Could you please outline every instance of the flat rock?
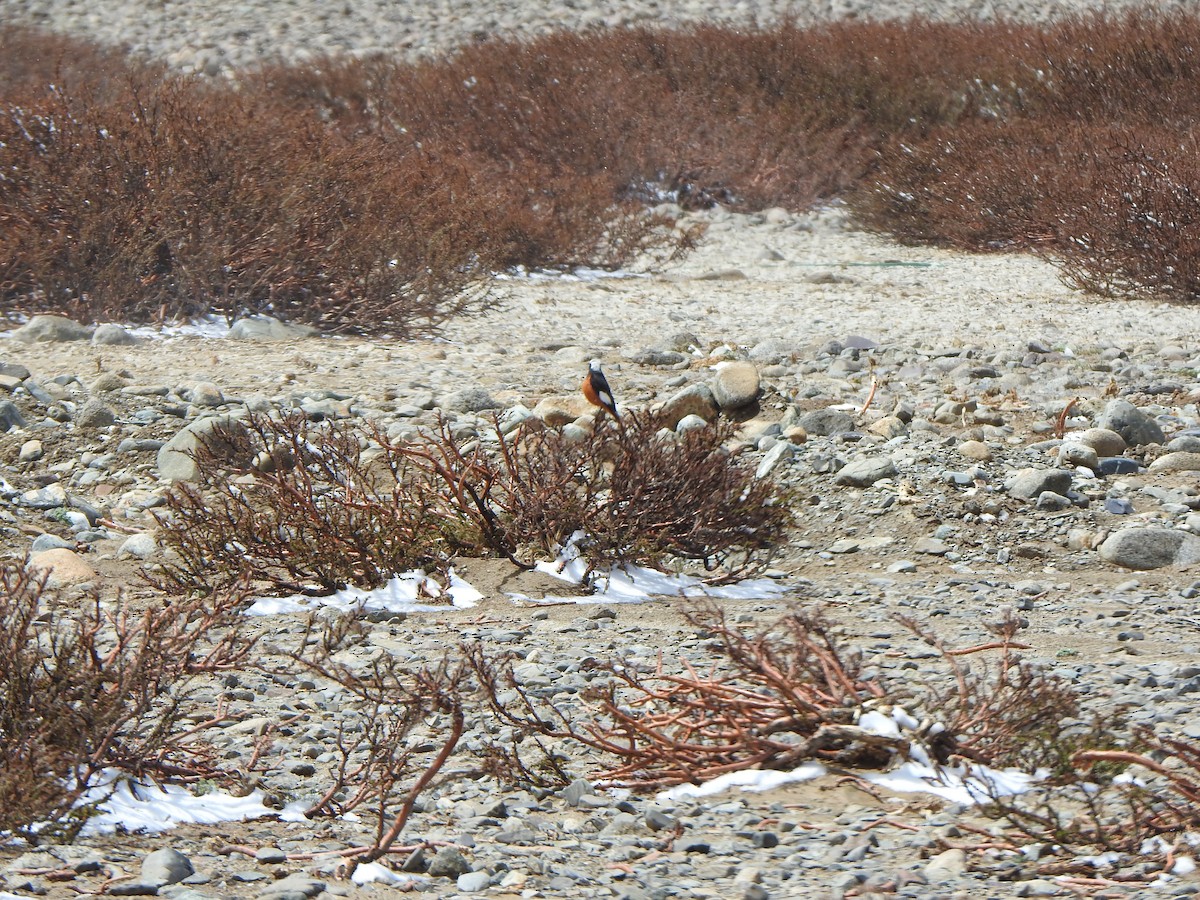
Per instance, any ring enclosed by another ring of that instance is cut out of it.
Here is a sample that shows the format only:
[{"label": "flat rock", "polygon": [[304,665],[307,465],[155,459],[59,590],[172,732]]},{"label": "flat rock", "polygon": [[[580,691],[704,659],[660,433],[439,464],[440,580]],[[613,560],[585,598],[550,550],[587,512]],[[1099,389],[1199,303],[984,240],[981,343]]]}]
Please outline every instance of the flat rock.
[{"label": "flat rock", "polygon": [[846,411],[829,408],[805,411],[796,417],[796,422],[805,429],[808,434],[813,435],[829,436],[854,431],[856,426],[854,418]]},{"label": "flat rock", "polygon": [[839,470],[835,478],[836,484],[855,487],[867,487],[882,479],[896,475],[898,471],[894,462],[890,457],[874,457],[852,461]]},{"label": "flat rock", "polygon": [[251,341],[279,341],[300,339],[317,336],[320,332],[309,326],[284,322],[272,317],[264,316],[252,316],[235,321],[228,332],[227,339]]},{"label": "flat rock", "polygon": [[76,426],[85,429],[94,429],[103,428],[113,425],[116,421],[116,414],[109,406],[97,399],[89,399],[80,409],[75,419]]},{"label": "flat rock", "polygon": [[91,329],[66,317],[53,315],[35,315],[23,326],[12,333],[14,339],[28,343],[50,343],[87,340],[91,337]]},{"label": "flat rock", "polygon": [[1021,499],[1032,500],[1037,498],[1044,492],[1049,491],[1064,496],[1070,488],[1072,481],[1072,472],[1061,469],[1048,469],[1026,468],[1016,473],[1006,481],[1005,486],[1009,495]]},{"label": "flat rock", "polygon": [[1100,557],[1111,564],[1135,570],[1147,570],[1170,566],[1181,566],[1190,565],[1200,561],[1200,537],[1178,529],[1148,526],[1128,528],[1113,533],[1098,548]]},{"label": "flat rock", "polygon": [[21,428],[26,426],[26,422],[19,408],[11,400],[0,401],[0,431],[5,432],[10,431],[16,428]]},{"label": "flat rock", "polygon": [[1200,471],[1200,452],[1178,451],[1180,452],[1171,452],[1157,458],[1148,467],[1148,473],[1164,473]]},{"label": "flat rock", "polygon": [[47,585],[51,587],[62,587],[90,582],[96,580],[97,572],[83,557],[72,549],[56,548],[30,555],[29,565],[48,574]]}]

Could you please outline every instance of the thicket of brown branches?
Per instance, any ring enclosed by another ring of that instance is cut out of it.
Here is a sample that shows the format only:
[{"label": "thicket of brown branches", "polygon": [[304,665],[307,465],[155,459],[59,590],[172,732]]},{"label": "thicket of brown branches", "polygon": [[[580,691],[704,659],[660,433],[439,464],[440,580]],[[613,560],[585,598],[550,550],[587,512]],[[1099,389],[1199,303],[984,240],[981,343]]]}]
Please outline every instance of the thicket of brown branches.
[{"label": "thicket of brown branches", "polygon": [[344,424],[312,423],[301,413],[275,417],[260,414],[216,429],[196,449],[200,481],[175,485],[159,518],[163,543],[174,553],[159,582],[175,588],[222,587],[246,577],[277,590],[327,593],[347,585],[373,587],[410,568],[443,571],[455,555],[500,555],[525,568],[558,551],[576,531],[587,536],[581,548],[592,564],[658,563],[671,558],[699,563],[717,578],[731,578],[763,566],[783,540],[793,516],[786,498],[773,480],[755,478],[752,466],[728,454],[734,425],[723,423],[678,434],[663,430],[655,415],[629,415],[621,427],[605,422],[582,441],[571,440],[560,430],[531,426],[506,435],[498,422],[484,428],[480,438],[456,437],[446,423],[411,442],[393,442],[381,433]]},{"label": "thicket of brown branches", "polygon": [[685,207],[804,208],[844,197],[859,224],[909,240],[976,250],[1036,248],[1081,286],[1189,302],[1195,297],[1193,133],[1199,108],[1195,58],[1200,16],[1143,10],[1120,15],[1088,15],[1040,25],[1005,22],[834,22],[815,26],[635,28],[484,42],[416,65],[393,59],[322,59],[237,74],[237,84],[184,78],[85,43],[6,27],[0,89],[0,303],[23,312],[58,310],[82,318],[135,320],[264,312],[336,330],[413,332],[486,306],[488,277],[509,267],[622,266],[687,251],[699,234],[653,204],[667,198]]},{"label": "thicket of brown branches", "polygon": [[[214,708],[197,723],[184,721],[195,713],[189,694],[203,676],[244,665],[255,642],[238,626],[240,594],[236,592],[156,604],[139,611],[122,602],[103,603],[97,595],[69,599],[46,586],[46,575],[19,565],[0,567],[0,831],[21,834],[35,840],[73,832],[86,820],[86,814],[72,815],[73,807],[107,768],[133,774],[188,779],[220,771],[202,739],[205,727],[222,721],[222,711]],[[42,832],[27,830],[42,822]]]}]

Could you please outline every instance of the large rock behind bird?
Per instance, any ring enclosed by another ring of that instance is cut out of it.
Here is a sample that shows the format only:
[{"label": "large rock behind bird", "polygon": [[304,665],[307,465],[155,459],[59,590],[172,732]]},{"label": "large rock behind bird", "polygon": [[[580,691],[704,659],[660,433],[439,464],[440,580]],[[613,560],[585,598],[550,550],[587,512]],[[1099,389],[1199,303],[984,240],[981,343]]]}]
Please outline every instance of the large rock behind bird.
[{"label": "large rock behind bird", "polygon": [[760,377],[755,364],[745,361],[730,361],[721,363],[714,367],[714,377],[710,385],[713,397],[718,407],[723,411],[733,411],[747,407],[757,399],[760,391]]}]

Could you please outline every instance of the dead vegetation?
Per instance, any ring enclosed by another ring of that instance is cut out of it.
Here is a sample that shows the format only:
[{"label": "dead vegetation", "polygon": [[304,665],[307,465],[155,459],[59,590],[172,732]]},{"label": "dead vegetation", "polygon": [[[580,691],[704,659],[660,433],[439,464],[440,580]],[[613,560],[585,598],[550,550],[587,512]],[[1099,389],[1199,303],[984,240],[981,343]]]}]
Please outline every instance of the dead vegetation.
[{"label": "dead vegetation", "polygon": [[176,556],[157,580],[170,589],[220,588],[245,578],[282,592],[328,593],[344,586],[376,587],[395,574],[412,569],[444,572],[456,555],[498,555],[524,567],[558,552],[576,532],[585,536],[581,547],[592,564],[696,562],[715,579],[735,577],[766,565],[792,521],[789,503],[772,480],[759,478],[725,449],[735,428],[727,422],[675,435],[651,414],[630,415],[624,427],[602,426],[580,441],[551,428],[519,428],[507,434],[498,420],[475,436],[457,437],[446,423],[411,442],[394,442],[378,431],[363,431],[344,424],[312,423],[299,413],[275,417],[260,415],[215,429],[195,451],[202,478],[197,484],[179,483],[167,496],[166,511],[158,516],[162,541]]},{"label": "dead vegetation", "polygon": [[1091,14],[1040,26],[1007,22],[836,22],[817,26],[637,28],[482,42],[442,59],[410,64],[387,58],[319,60],[240,73],[236,84],[181,78],[154,66],[67,39],[6,27],[0,86],[0,299],[11,310],[64,312],[79,318],[142,321],[264,312],[334,331],[412,333],[487,307],[489,276],[508,269],[643,265],[687,251],[701,230],[680,217],[680,208],[794,209],[845,199],[859,224],[905,240],[973,250],[1037,250],[1062,267],[1069,282],[1089,289],[1190,302],[1196,293],[1192,269],[1196,47],[1200,17],[1144,10],[1120,15]]}]

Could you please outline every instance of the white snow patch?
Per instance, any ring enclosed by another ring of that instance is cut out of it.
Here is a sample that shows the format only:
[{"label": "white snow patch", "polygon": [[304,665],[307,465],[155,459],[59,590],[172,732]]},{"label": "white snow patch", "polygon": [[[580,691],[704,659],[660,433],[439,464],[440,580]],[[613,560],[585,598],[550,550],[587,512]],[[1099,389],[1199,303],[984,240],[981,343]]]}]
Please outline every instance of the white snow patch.
[{"label": "white snow patch", "polygon": [[725,774],[698,785],[680,785],[660,793],[655,797],[659,802],[668,803],[677,800],[709,796],[736,788],[746,791],[759,792],[770,790],[788,784],[812,780],[824,774],[826,770],[820,763],[808,762],[791,771],[765,770],[741,770]]},{"label": "white snow patch", "polygon": [[973,805],[991,801],[994,797],[1018,794],[1030,789],[1041,777],[1012,769],[998,770],[983,766],[956,767],[952,766],[932,766],[926,762],[908,761],[890,772],[864,775],[865,780],[898,793],[925,792],[962,805]]},{"label": "white snow patch", "polygon": [[484,595],[451,570],[445,587],[419,569],[395,576],[382,586],[372,590],[349,587],[330,595],[322,596],[293,595],[279,598],[265,597],[257,599],[247,611],[247,615],[262,616],[301,612],[323,607],[331,607],[344,611],[386,611],[395,612],[436,611],[443,608],[422,601],[448,597],[455,608],[472,608]]},{"label": "white snow patch", "polygon": [[383,884],[410,887],[424,880],[411,875],[397,873],[376,862],[361,863],[354,869],[351,879],[355,884],[362,885],[374,882]]},{"label": "white snow patch", "polygon": [[88,821],[81,833],[85,835],[114,832],[119,829],[129,832],[152,833],[168,830],[180,824],[212,824],[229,821],[238,821],[277,816],[277,811],[264,805],[262,792],[256,791],[244,797],[237,797],[221,791],[214,791],[198,796],[181,786],[136,783],[113,775],[107,775],[99,783],[88,790],[80,800],[80,805],[95,803],[97,811]]},{"label": "white snow patch", "polygon": [[[695,577],[682,574],[667,574],[647,567],[625,564],[612,567],[604,571],[592,570],[590,577],[595,591],[589,595],[549,597],[542,601],[515,593],[508,594],[516,601],[526,602],[625,603],[644,602],[656,596],[667,596],[740,600],[758,599],[787,593],[791,589],[788,585],[769,578],[747,579],[730,585],[712,586]],[[536,569],[553,577],[579,584],[588,574],[588,562],[581,556],[578,544],[585,538],[581,532],[572,535],[556,560],[537,564]]]}]

